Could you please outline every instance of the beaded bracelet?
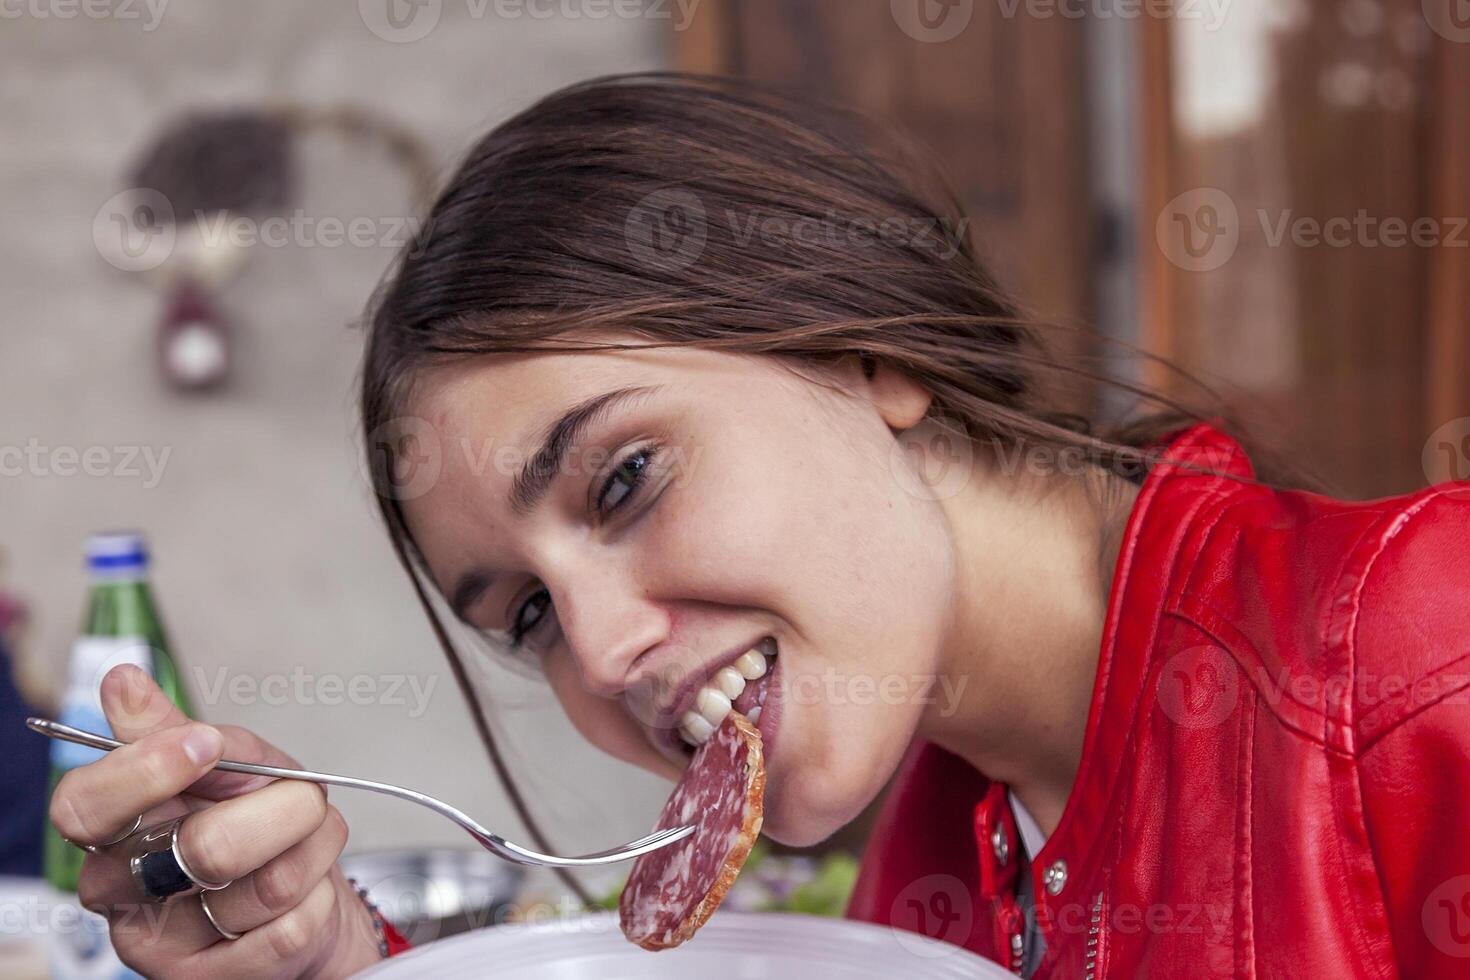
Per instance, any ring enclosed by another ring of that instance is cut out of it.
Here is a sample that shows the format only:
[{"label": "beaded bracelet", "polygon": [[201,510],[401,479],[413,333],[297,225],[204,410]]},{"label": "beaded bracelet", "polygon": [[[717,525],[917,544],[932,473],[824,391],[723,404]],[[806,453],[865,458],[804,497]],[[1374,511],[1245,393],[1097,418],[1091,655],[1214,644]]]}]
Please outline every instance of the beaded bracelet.
[{"label": "beaded bracelet", "polygon": [[349,877],[347,879],[369,911],[373,924],[379,952],[381,958],[387,958],[389,954],[389,945],[387,937],[385,920],[377,906],[370,898],[368,890],[359,885],[355,878]]}]

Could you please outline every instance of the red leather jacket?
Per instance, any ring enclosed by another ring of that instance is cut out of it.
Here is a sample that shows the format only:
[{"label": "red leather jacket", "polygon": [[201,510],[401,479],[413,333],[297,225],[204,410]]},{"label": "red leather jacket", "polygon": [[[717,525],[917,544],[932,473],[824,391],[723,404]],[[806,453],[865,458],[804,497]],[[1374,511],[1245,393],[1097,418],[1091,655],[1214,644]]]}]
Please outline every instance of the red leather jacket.
[{"label": "red leather jacket", "polygon": [[[1131,514],[1114,577],[1081,763],[1061,821],[1028,869],[1046,950],[1035,977],[1470,977],[1470,497],[1470,483],[1446,484],[1404,496],[1361,503],[1268,488],[1172,466],[1181,461],[1248,478],[1253,473],[1239,443],[1203,424],[1178,435],[1146,480]],[[1016,906],[1019,840],[1004,789],[938,747],[921,743],[911,752],[884,805],[847,915],[942,937],[1014,968],[1022,921]]]}]

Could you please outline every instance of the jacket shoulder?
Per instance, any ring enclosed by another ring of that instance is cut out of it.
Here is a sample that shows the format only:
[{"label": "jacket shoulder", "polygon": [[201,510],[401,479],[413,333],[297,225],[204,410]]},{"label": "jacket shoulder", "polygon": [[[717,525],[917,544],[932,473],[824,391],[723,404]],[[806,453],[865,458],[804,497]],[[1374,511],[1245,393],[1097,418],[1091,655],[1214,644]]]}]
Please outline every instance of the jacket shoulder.
[{"label": "jacket shoulder", "polygon": [[1363,568],[1344,610],[1344,650],[1353,670],[1356,725],[1362,749],[1415,714],[1470,689],[1470,563],[1465,560],[1470,537],[1470,483],[1440,485],[1402,498],[1376,534],[1365,543]]},{"label": "jacket shoulder", "polygon": [[1470,530],[1470,484],[1447,484],[1406,495],[1365,502],[1340,500],[1314,493],[1246,485],[1225,498],[1192,529],[1192,559],[1183,566],[1170,611],[1193,622],[1229,650],[1272,711],[1290,727],[1348,752],[1370,732],[1362,727],[1369,720],[1375,728],[1395,723],[1394,697],[1464,657],[1459,638],[1470,636],[1470,565],[1456,560]]}]

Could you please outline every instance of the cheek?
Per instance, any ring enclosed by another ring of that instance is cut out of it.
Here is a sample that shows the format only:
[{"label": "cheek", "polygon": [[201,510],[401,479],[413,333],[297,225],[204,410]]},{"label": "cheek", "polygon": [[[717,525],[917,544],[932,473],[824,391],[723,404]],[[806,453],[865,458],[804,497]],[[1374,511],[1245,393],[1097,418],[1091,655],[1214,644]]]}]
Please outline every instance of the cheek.
[{"label": "cheek", "polygon": [[650,584],[665,594],[720,603],[735,609],[770,611],[811,643],[811,651],[837,667],[867,670],[901,668],[904,673],[929,669],[953,588],[956,563],[941,506],[909,495],[892,475],[882,435],[858,431],[827,432],[818,420],[805,427],[756,422],[725,431],[703,452],[686,485],[669,488],[677,502],[655,518],[648,561]]}]

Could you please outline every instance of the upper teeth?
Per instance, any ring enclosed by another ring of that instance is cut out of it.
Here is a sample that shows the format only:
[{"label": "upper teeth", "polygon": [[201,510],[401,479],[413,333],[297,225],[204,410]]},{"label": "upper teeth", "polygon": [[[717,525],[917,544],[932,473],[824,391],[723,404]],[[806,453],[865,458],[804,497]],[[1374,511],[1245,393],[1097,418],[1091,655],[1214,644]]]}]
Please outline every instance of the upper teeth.
[{"label": "upper teeth", "polygon": [[700,745],[709,738],[732,710],[732,703],[743,691],[748,681],[753,681],[763,676],[768,669],[766,656],[761,646],[747,651],[730,665],[720,669],[697,693],[693,709],[685,713],[680,720],[680,731],[685,740],[694,745]]}]

